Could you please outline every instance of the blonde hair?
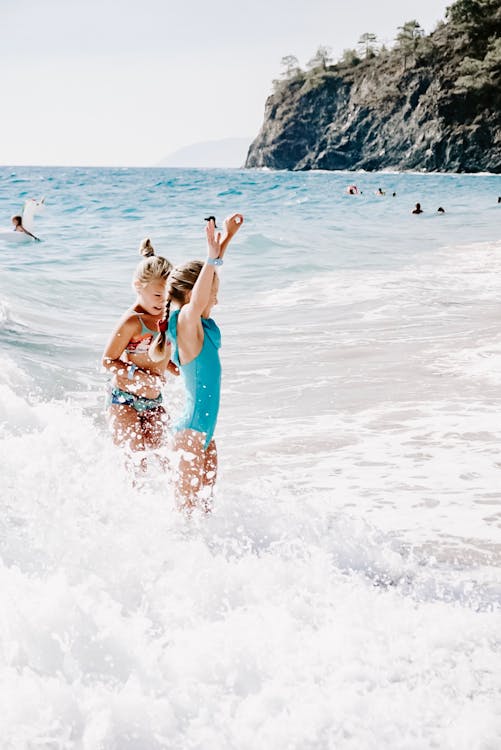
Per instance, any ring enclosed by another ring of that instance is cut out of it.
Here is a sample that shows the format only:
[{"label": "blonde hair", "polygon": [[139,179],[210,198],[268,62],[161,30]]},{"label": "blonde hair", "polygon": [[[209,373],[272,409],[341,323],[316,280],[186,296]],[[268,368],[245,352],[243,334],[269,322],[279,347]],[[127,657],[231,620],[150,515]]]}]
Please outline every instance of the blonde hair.
[{"label": "blonde hair", "polygon": [[149,238],[142,239],[139,249],[139,254],[144,255],[142,256],[148,257],[153,256],[155,253],[154,249]]},{"label": "blonde hair", "polygon": [[144,258],[137,266],[134,273],[134,283],[138,283],[141,285],[145,285],[152,281],[160,279],[167,280],[173,267],[170,261],[160,256],[156,256],[154,248],[149,238],[145,238],[141,243],[139,248],[139,252]]},{"label": "blonde hair", "polygon": [[167,333],[170,311],[170,306],[172,301],[176,302],[182,307],[187,301],[187,295],[193,288],[204,265],[202,261],[194,260],[174,268],[169,275],[167,289],[167,297],[165,314],[161,331],[151,344],[149,350],[149,356],[152,361],[161,361],[165,357],[167,338]]}]

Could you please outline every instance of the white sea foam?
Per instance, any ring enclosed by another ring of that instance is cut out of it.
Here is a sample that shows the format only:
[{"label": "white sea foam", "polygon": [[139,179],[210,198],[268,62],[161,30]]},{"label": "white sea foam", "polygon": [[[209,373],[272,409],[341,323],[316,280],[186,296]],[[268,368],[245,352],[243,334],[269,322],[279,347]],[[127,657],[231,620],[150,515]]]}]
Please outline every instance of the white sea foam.
[{"label": "white sea foam", "polygon": [[[44,428],[4,443],[3,474],[8,494],[3,496],[1,585],[3,593],[0,735],[10,740],[4,747],[159,748],[186,746],[202,748],[303,747],[401,747],[485,747],[498,736],[500,725],[495,720],[499,634],[499,593],[482,565],[466,569],[408,553],[394,540],[363,520],[358,509],[352,516],[339,510],[343,487],[331,492],[295,487],[294,493],[270,479],[236,486],[224,481],[213,516],[184,521],[173,509],[172,499],[157,479],[140,493],[130,488],[103,433],[98,435],[91,421],[66,405],[51,405]],[[443,717],[468,709],[468,717],[483,717],[482,730],[464,740],[462,722],[444,724]]]}]

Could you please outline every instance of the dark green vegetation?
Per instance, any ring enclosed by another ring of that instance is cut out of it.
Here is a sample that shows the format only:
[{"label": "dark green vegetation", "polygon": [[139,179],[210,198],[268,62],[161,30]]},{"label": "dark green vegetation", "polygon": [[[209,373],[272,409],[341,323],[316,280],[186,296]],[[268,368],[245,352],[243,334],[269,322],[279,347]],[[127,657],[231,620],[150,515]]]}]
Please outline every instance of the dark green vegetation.
[{"label": "dark green vegetation", "polygon": [[501,0],[459,0],[447,9],[446,18],[430,35],[425,36],[417,21],[409,21],[399,28],[393,49],[378,48],[377,40],[371,32],[361,35],[357,50],[345,50],[341,61],[333,64],[327,48],[321,46],[304,71],[298,65],[297,59],[290,55],[282,59],[283,78],[274,82],[274,91],[266,103],[264,125],[249,150],[246,166],[301,170],[312,169],[385,169],[469,172],[482,171],[501,172]]}]

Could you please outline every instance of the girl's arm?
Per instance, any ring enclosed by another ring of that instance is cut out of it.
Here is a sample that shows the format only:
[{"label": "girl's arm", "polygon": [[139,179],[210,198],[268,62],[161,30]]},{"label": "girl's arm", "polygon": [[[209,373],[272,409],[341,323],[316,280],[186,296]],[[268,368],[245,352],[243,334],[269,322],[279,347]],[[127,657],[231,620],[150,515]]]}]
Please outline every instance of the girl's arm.
[{"label": "girl's arm", "polygon": [[[200,352],[203,345],[204,335],[201,319],[203,313],[208,306],[215,276],[215,266],[205,262],[192,289],[189,301],[181,307],[178,320],[178,339],[179,355],[182,363],[186,364],[193,360]],[[209,258],[218,258],[220,253],[220,232],[215,236],[215,228],[213,220],[210,220],[206,228],[208,251]]]},{"label": "girl's arm", "polygon": [[220,245],[220,253],[219,257],[222,258],[225,252],[228,245],[232,238],[236,233],[241,226],[244,220],[241,214],[237,213],[229,217],[224,220],[225,235]]},{"label": "girl's arm", "polygon": [[121,357],[127,345],[137,331],[137,323],[133,318],[128,318],[124,321],[119,323],[111,335],[103,353],[102,362],[102,366],[109,371],[115,374],[122,375],[127,375],[128,369],[130,365],[122,360]]},{"label": "girl's arm", "polygon": [[22,231],[26,234],[32,238],[37,241],[40,241],[40,239],[27,230],[23,227],[22,226]]},{"label": "girl's arm", "polygon": [[[192,361],[199,353],[203,345],[204,336],[201,318],[210,303],[215,273],[215,266],[206,260],[192,290],[189,301],[181,307],[178,320],[178,334],[179,352],[181,359],[185,363]],[[236,214],[225,221],[226,236],[222,243],[220,233],[215,234],[215,225],[213,220],[209,220],[206,230],[208,254],[208,260],[221,258],[230,240],[241,225],[243,218],[240,214]]]},{"label": "girl's arm", "polygon": [[159,387],[160,380],[159,376],[122,360],[121,357],[127,345],[134,335],[138,333],[138,325],[136,317],[130,317],[118,324],[113,332],[104,350],[102,360],[102,365],[105,369],[114,374],[122,381],[119,385],[127,385],[127,389],[135,392],[139,392],[141,387]]},{"label": "girl's arm", "polygon": [[209,259],[215,259],[220,257],[221,249],[221,232],[215,233],[215,225],[213,220],[210,220],[206,227],[208,259],[204,264],[191,292],[190,299],[188,303],[182,307],[180,315],[185,319],[191,319],[198,320],[209,303],[215,272],[215,266],[208,262]]},{"label": "girl's arm", "polygon": [[[182,307],[180,315],[186,319],[190,318],[197,321],[207,306],[210,298],[215,271],[215,266],[206,261],[199,275],[191,293],[190,301]],[[235,214],[224,221],[225,237],[221,241],[221,232],[215,233],[215,225],[213,220],[209,221],[206,227],[208,258],[213,259],[222,258],[230,241],[243,223],[243,215]]]}]

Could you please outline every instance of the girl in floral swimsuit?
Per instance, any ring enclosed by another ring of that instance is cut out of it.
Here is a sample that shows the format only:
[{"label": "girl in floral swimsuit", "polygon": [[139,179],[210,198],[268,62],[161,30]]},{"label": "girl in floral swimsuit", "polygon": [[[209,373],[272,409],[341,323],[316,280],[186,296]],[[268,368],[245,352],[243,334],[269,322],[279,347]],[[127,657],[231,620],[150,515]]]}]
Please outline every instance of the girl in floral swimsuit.
[{"label": "girl in floral swimsuit", "polygon": [[156,255],[148,238],[141,243],[140,252],[144,257],[135,270],[132,284],[137,294],[135,304],[126,311],[116,326],[104,350],[102,364],[113,375],[107,405],[108,419],[115,444],[127,447],[134,452],[161,447],[168,418],[163,406],[161,390],[167,370],[178,375],[178,369],[170,360],[170,346],[166,348],[165,354],[160,361],[153,362],[148,355],[149,348],[158,331],[157,325],[164,315],[166,296],[166,284],[172,265],[167,259]]}]

